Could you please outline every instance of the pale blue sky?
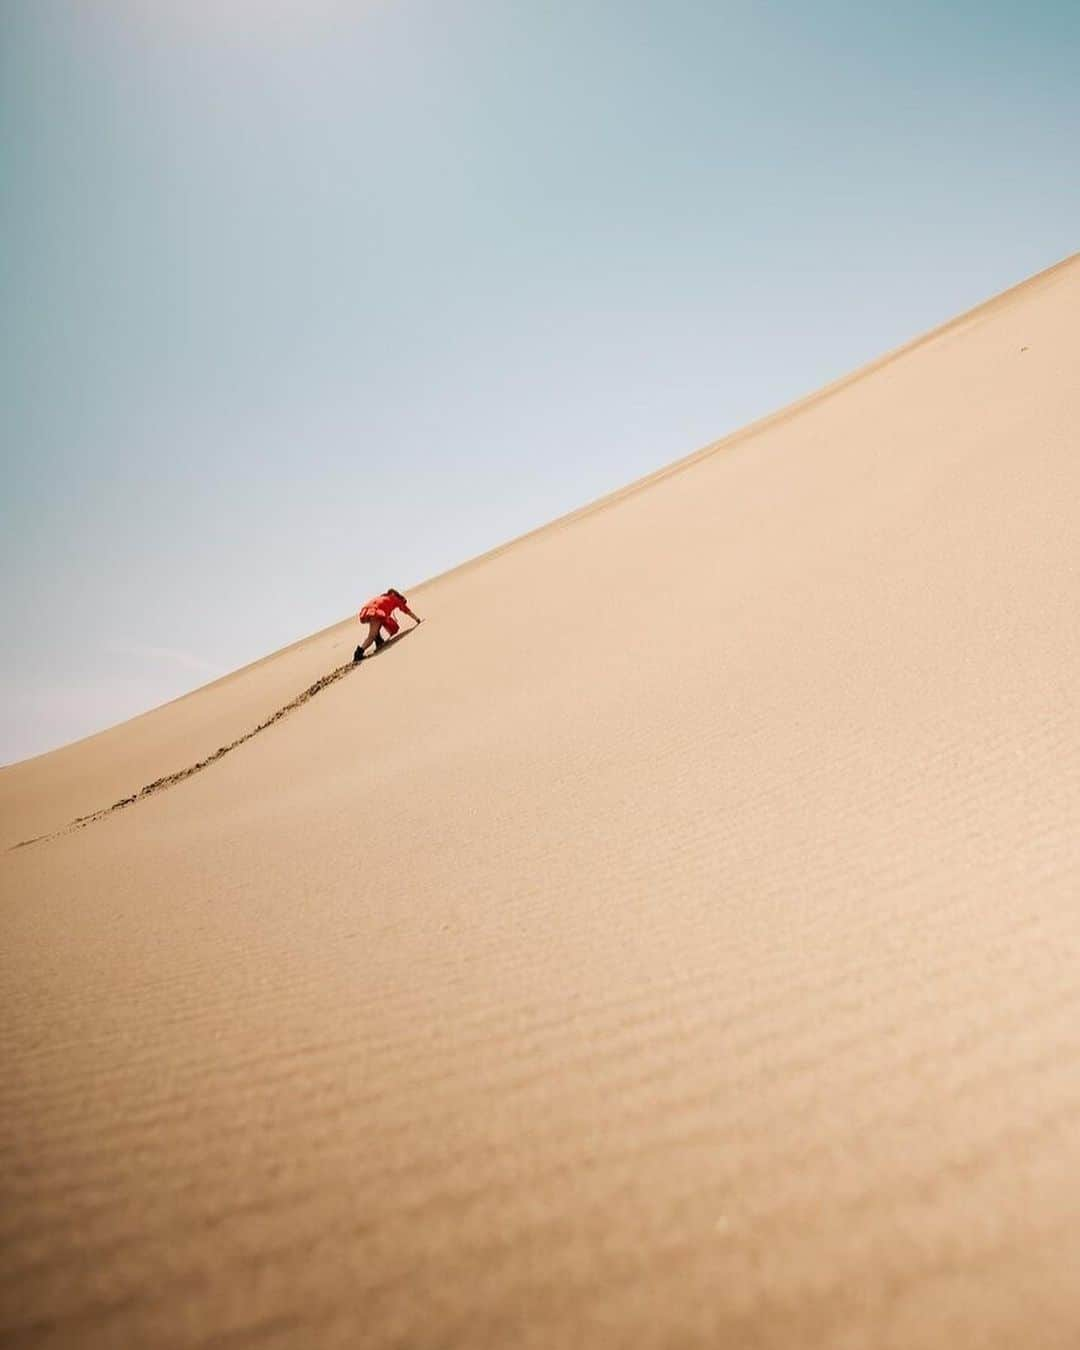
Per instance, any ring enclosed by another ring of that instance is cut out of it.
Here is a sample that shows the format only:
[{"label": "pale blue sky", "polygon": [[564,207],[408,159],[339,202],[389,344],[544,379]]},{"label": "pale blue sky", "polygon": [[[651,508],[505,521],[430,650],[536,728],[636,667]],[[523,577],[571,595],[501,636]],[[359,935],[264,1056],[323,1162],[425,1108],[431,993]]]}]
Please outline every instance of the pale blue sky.
[{"label": "pale blue sky", "polygon": [[140,711],[340,618],[388,583],[405,587],[653,469],[808,391],[1075,250],[1080,209],[1080,7],[1074,3],[808,1],[757,3],[621,0],[374,0],[349,4],[255,0],[0,0],[0,412],[4,656],[0,762],[38,752]]}]

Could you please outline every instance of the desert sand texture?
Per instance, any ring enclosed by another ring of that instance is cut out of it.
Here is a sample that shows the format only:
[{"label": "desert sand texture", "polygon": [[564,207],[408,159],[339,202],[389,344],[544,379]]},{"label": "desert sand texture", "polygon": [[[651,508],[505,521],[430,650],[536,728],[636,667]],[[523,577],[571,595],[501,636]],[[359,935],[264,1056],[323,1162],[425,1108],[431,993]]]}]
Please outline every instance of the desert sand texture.
[{"label": "desert sand texture", "polygon": [[150,715],[0,774],[5,843],[46,836],[0,854],[3,1006],[0,1093],[0,1340],[31,1347],[523,1347],[1031,1348],[1080,1345],[1080,260],[1071,259],[817,395],[614,496],[410,592],[425,624],[194,776],[72,831],[64,825],[232,742],[348,657],[358,628],[344,624]]}]

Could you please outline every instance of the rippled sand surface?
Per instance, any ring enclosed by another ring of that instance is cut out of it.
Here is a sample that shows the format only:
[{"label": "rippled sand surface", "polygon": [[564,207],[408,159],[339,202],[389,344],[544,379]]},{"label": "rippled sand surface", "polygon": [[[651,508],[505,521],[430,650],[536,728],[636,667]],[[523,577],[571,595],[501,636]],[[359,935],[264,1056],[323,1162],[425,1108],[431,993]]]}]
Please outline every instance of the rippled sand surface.
[{"label": "rippled sand surface", "polygon": [[[0,1341],[35,1347],[536,1347],[1065,1348],[1080,1344],[1080,269],[1074,258],[818,395],[631,488],[410,593],[426,624],[187,777],[182,772],[240,739],[349,660],[357,628],[346,623],[113,731],[0,773],[0,982]],[[72,830],[66,827],[175,774],[178,780]]]}]

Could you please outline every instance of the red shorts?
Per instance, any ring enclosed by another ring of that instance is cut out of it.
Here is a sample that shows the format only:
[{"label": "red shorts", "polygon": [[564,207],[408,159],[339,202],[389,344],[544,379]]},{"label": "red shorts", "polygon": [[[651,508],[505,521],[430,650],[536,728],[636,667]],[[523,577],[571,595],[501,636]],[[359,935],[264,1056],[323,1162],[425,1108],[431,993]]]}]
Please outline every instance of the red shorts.
[{"label": "red shorts", "polygon": [[358,617],[360,621],[379,625],[387,630],[392,636],[399,631],[399,625],[392,616],[386,614],[376,606],[366,605],[359,613]]}]

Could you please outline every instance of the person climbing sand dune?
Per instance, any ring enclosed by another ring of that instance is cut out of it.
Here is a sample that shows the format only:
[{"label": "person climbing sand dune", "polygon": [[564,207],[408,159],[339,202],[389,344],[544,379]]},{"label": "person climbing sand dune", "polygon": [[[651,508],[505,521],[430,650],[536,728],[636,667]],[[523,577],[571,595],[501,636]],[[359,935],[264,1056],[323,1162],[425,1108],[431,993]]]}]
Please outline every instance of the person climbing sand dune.
[{"label": "person climbing sand dune", "polygon": [[358,621],[367,624],[367,634],[354,653],[354,661],[361,661],[371,645],[377,650],[385,643],[384,628],[391,637],[398,633],[399,625],[393,616],[396,610],[403,612],[418,626],[422,620],[409,608],[406,598],[393,587],[363,605],[359,612]]}]

